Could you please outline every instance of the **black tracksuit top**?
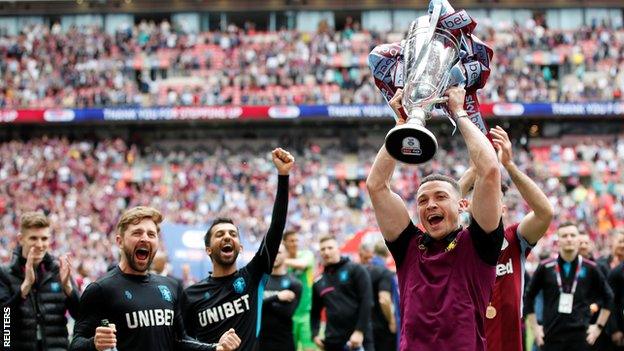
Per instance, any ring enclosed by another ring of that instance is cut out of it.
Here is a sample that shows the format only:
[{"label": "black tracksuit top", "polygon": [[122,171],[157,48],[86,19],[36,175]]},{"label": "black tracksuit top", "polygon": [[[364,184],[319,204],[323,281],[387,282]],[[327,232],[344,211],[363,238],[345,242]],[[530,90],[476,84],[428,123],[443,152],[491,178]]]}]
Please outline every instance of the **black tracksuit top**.
[{"label": "black tracksuit top", "polygon": [[117,349],[121,351],[150,350],[200,350],[211,351],[215,350],[214,345],[202,344],[188,337],[185,333],[180,310],[180,297],[182,293],[182,286],[173,279],[154,274],[140,275],[125,274],[117,266],[103,277],[88,286],[81,297],[81,318],[75,323],[74,336],[70,347],[71,351],[90,351],[95,350],[94,340],[95,330],[104,318],[116,326]]},{"label": "black tracksuit top", "polygon": [[347,342],[354,330],[361,330],[366,338],[372,337],[371,311],[373,306],[372,293],[372,287],[369,275],[365,267],[349,261],[345,256],[338,263],[326,266],[323,275],[313,284],[312,308],[311,313],[312,337],[318,335],[320,324],[320,312],[325,306],[327,315],[327,321],[325,333],[325,343],[336,344],[343,344]]}]

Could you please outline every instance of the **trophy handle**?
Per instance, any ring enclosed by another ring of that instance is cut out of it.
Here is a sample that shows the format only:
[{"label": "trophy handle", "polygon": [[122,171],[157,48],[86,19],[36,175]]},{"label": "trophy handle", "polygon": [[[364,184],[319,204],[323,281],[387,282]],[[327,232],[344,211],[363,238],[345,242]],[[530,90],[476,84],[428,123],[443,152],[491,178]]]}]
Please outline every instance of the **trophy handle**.
[{"label": "trophy handle", "polygon": [[422,116],[415,116],[411,118],[404,124],[395,127],[389,131],[385,139],[385,147],[389,154],[398,161],[407,164],[421,164],[427,162],[435,156],[438,146],[436,138],[424,125],[425,111],[421,110],[417,112],[422,112]]}]

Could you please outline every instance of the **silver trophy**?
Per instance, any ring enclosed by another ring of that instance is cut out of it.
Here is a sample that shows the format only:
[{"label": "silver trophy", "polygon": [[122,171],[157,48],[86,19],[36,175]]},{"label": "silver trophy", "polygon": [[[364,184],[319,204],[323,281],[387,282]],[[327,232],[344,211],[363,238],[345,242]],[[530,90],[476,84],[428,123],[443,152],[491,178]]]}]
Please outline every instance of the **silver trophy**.
[{"label": "silver trophy", "polygon": [[452,68],[459,62],[460,44],[459,39],[449,31],[436,25],[440,15],[441,9],[439,5],[434,7],[431,15],[423,16],[412,22],[407,36],[402,42],[404,58],[404,71],[407,77],[404,84],[402,104],[408,117],[406,123],[395,127],[387,134],[385,141],[386,149],[392,157],[401,162],[409,164],[419,164],[427,162],[434,157],[438,147],[436,138],[425,126],[425,121],[431,117],[431,112],[437,104],[445,102],[446,98],[442,96],[448,87]]}]

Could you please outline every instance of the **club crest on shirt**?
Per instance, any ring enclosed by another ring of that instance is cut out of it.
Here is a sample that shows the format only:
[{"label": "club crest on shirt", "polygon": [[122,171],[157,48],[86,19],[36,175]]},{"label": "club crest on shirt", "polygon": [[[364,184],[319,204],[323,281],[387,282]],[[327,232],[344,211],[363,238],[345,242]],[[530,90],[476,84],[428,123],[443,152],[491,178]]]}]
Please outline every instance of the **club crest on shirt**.
[{"label": "club crest on shirt", "polygon": [[243,277],[238,277],[233,283],[233,288],[236,293],[240,294],[244,292],[246,287],[245,281]]},{"label": "club crest on shirt", "polygon": [[509,245],[509,242],[505,239],[507,238],[503,238],[503,242],[502,244],[501,251],[505,250]]},{"label": "club crest on shirt", "polygon": [[448,244],[445,250],[445,252],[448,252],[454,250],[457,245],[457,238],[455,238]]},{"label": "club crest on shirt", "polygon": [[164,301],[172,302],[172,295],[168,287],[164,285],[159,285],[158,287],[160,291],[162,297]]},{"label": "club crest on shirt", "polygon": [[50,287],[53,293],[54,292],[59,292],[60,290],[60,284],[57,282],[52,282],[50,286]]},{"label": "club crest on shirt", "polygon": [[130,291],[126,290],[125,290],[124,294],[126,298],[126,299],[131,300],[133,297]]},{"label": "club crest on shirt", "polygon": [[281,283],[281,288],[284,289],[285,289],[289,288],[291,284],[290,285],[290,280],[286,278],[282,278],[281,282],[280,285]]},{"label": "club crest on shirt", "polygon": [[349,275],[348,271],[344,270],[340,271],[338,275],[339,275],[339,281],[342,282],[346,282],[348,280],[349,276]]},{"label": "club crest on shirt", "polygon": [[210,292],[205,292],[204,294],[204,298],[206,299],[210,299],[211,295]]}]

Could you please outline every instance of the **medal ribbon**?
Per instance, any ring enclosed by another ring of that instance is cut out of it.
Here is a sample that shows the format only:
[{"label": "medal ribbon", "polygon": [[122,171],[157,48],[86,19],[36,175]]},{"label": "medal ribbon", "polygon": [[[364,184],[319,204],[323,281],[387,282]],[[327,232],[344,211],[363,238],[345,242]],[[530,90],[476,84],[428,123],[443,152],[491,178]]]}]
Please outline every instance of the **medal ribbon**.
[{"label": "medal ribbon", "polygon": [[[582,265],[582,261],[583,259],[581,255],[578,255],[577,265],[576,269],[575,276],[570,293],[570,294],[574,295],[575,292],[578,284],[578,278],[579,278]],[[559,261],[555,266],[555,270],[557,274],[556,279],[557,277],[557,282],[560,293],[563,293],[562,283],[561,270],[559,265]]]}]

